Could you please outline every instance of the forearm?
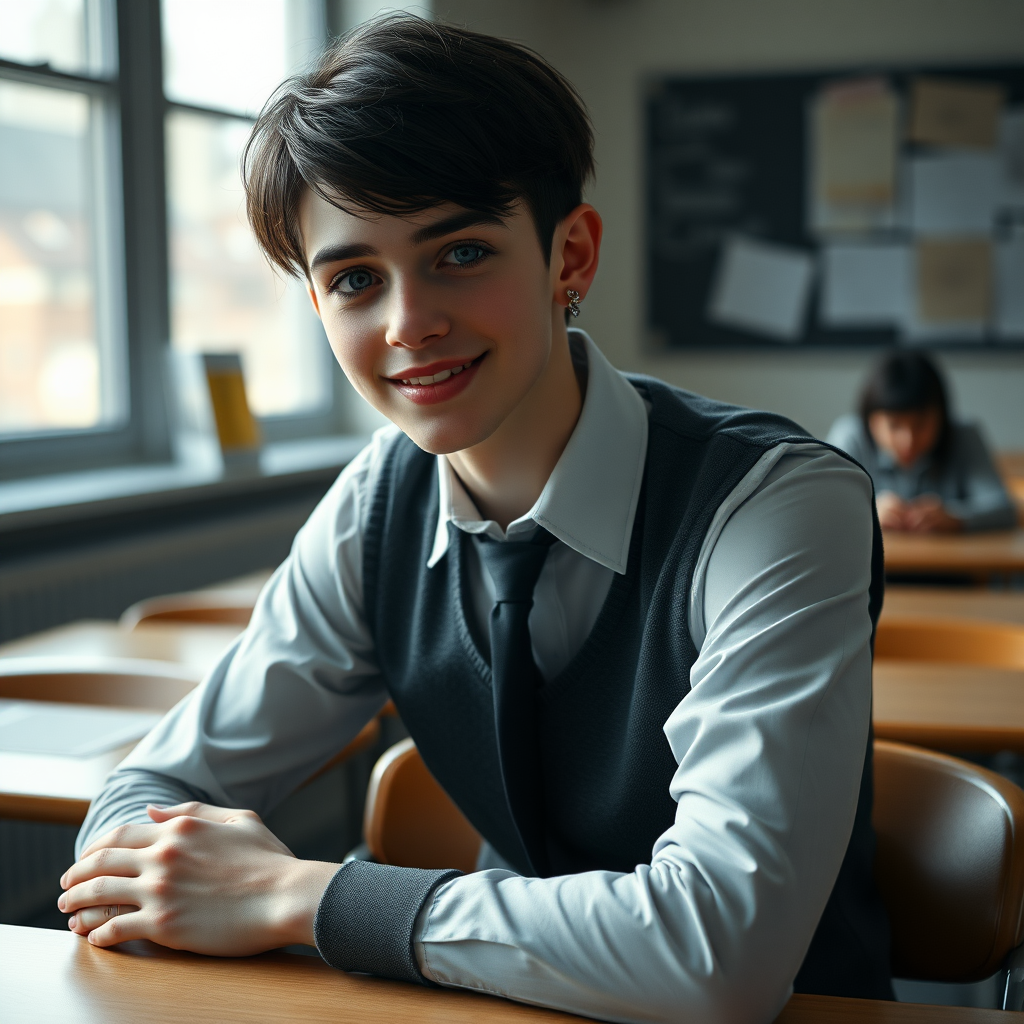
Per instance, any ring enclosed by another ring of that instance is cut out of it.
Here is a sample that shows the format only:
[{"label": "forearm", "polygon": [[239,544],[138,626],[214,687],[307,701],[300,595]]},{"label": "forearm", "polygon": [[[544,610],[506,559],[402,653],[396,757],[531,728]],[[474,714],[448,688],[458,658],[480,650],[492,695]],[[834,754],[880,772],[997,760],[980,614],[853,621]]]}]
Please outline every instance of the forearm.
[{"label": "forearm", "polygon": [[168,776],[142,769],[125,768],[115,770],[107,780],[103,789],[92,803],[76,841],[76,857],[80,857],[84,849],[95,840],[119,825],[125,824],[148,823],[150,819],[146,812],[146,805],[168,806],[192,800],[211,802],[207,794]]},{"label": "forearm", "polygon": [[962,522],[964,531],[971,532],[1012,529],[1017,523],[1017,512],[1009,500],[1000,500],[998,496],[992,499],[981,501],[951,501],[946,503],[946,510]]}]

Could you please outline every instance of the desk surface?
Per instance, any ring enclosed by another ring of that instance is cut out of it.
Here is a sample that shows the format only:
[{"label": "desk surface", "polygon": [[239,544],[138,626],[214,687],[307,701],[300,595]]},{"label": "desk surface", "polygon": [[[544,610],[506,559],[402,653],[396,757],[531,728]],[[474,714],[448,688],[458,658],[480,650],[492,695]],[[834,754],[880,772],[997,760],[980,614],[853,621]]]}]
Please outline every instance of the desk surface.
[{"label": "desk surface", "polygon": [[[209,958],[166,950],[147,943],[128,943],[114,950],[100,950],[68,932],[0,926],[0,1018],[7,1024],[65,1024],[193,1024],[197,1020],[257,1024],[290,1020],[314,1024],[368,1024],[401,1021],[407,1024],[457,1024],[486,1021],[490,1024],[568,1024],[583,1018],[472,993],[422,987],[333,971],[317,958],[277,954],[234,960]],[[794,996],[775,1024],[1004,1024],[1024,1018],[1024,1014],[1007,1015],[1001,1011]]]},{"label": "desk surface", "polygon": [[952,751],[992,751],[1006,749],[1024,753],[1024,671],[996,669],[972,666],[879,660],[874,664],[874,729],[876,737]]},{"label": "desk surface", "polygon": [[85,620],[73,623],[0,645],[0,657],[17,657],[46,655],[125,658],[171,662],[189,667],[199,680],[212,668],[243,627],[234,625],[157,624],[140,626],[132,630],[124,629],[114,622]]},{"label": "desk surface", "polygon": [[1024,591],[1003,591],[970,588],[891,585],[886,588],[885,600],[881,617],[883,621],[901,618],[965,619],[1024,624]]},{"label": "desk surface", "polygon": [[1024,572],[1024,529],[1009,531],[948,536],[938,535],[920,535],[886,531],[884,536],[885,564],[887,572],[992,574]]}]

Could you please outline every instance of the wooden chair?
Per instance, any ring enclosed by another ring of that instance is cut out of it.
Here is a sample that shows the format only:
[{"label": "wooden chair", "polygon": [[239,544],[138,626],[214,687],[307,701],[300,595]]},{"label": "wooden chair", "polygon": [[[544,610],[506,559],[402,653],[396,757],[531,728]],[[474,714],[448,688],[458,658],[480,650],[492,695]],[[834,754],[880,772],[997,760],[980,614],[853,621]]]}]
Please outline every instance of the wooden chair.
[{"label": "wooden chair", "polygon": [[[878,838],[876,875],[891,921],[893,974],[899,978],[966,983],[988,977],[1004,966],[1008,971],[1005,1007],[1021,1009],[1024,998],[1024,792],[1000,776],[953,757],[897,743],[876,741],[874,822]],[[388,749],[374,768],[366,802],[365,835],[371,857],[378,862],[414,867],[474,869],[481,838],[427,770],[410,738]]]},{"label": "wooden chair", "polygon": [[891,920],[893,975],[898,977],[945,982],[970,982],[985,979],[1002,968],[1007,971],[1003,1008],[1019,1010],[1024,1002],[1024,826],[1024,792],[1001,776],[951,756],[901,744],[876,740],[874,759],[875,783],[874,823],[878,839],[876,877]]},{"label": "wooden chair", "polygon": [[1024,626],[1001,622],[896,618],[879,621],[875,643],[875,657],[881,659],[940,662],[1010,669],[1024,669]]}]

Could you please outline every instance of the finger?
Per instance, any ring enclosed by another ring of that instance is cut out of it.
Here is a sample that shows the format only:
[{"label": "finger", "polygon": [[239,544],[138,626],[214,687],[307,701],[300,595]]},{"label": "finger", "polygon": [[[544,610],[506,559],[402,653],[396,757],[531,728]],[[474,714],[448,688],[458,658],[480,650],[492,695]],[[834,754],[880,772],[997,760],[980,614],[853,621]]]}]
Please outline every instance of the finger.
[{"label": "finger", "polygon": [[136,850],[111,847],[105,847],[73,864],[60,879],[61,888],[66,889],[94,877],[104,875],[133,877],[141,873],[140,855]]},{"label": "finger", "polygon": [[69,928],[77,934],[84,935],[115,917],[139,911],[139,907],[132,905],[107,905],[105,906],[89,907],[81,909],[69,919]]},{"label": "finger", "polygon": [[75,913],[86,907],[113,905],[141,905],[141,886],[139,880],[135,878],[108,876],[101,876],[76,885],[67,890],[58,900],[58,908],[65,913]]},{"label": "finger", "polygon": [[135,911],[130,913],[118,915],[88,933],[87,939],[91,944],[102,947],[108,946],[129,940],[149,937],[149,921],[148,916],[140,911]]},{"label": "finger", "polygon": [[187,816],[220,823],[230,823],[242,820],[260,820],[255,812],[245,809],[225,808],[194,801],[166,807],[147,805],[147,812],[153,821],[160,823],[178,817]]},{"label": "finger", "polygon": [[80,860],[85,858],[100,849],[108,847],[129,848],[144,848],[153,844],[160,835],[159,829],[150,824],[126,824],[116,828],[97,839],[83,851]]}]

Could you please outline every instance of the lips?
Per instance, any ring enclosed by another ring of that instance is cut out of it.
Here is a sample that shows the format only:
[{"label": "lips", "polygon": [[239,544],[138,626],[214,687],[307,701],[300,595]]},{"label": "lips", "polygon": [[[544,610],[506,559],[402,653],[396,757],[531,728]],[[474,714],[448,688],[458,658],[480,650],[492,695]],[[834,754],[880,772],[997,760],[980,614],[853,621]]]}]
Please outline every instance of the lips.
[{"label": "lips", "polygon": [[452,399],[467,387],[475,376],[486,354],[467,362],[445,361],[418,368],[418,373],[412,374],[411,369],[403,372],[410,373],[408,377],[396,378],[388,378],[389,383],[406,398],[419,405],[432,405]]}]

